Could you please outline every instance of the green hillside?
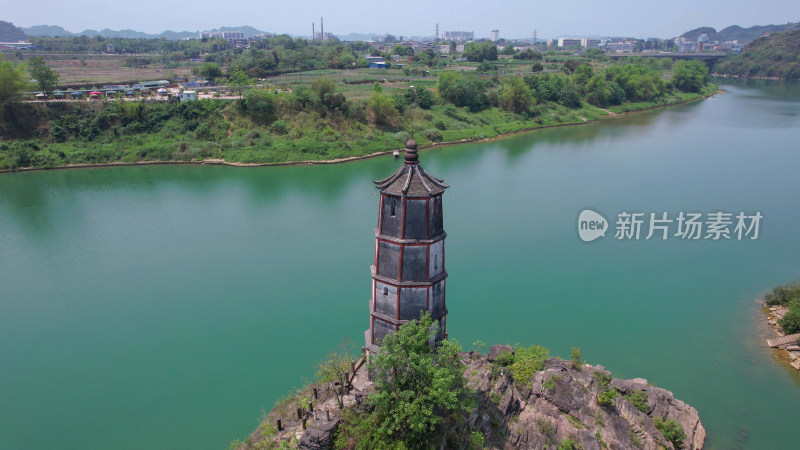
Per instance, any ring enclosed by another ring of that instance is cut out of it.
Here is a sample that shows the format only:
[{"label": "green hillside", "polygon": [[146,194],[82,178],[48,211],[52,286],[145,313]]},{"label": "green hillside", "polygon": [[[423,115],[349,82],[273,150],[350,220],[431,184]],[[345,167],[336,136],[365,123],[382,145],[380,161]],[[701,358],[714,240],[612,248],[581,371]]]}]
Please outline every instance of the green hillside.
[{"label": "green hillside", "polygon": [[714,68],[715,73],[747,77],[770,77],[790,79],[800,79],[800,30],[795,30],[775,34],[770,36],[760,38],[747,45],[740,54],[731,55],[718,62]]}]

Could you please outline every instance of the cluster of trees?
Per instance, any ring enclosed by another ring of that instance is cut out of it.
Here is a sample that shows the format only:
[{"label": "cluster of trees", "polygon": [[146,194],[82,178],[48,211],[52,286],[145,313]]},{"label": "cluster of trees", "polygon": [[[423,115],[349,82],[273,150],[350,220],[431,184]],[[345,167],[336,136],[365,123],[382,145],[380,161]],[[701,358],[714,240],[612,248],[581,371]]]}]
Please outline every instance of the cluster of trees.
[{"label": "cluster of trees", "polygon": [[490,42],[482,41],[484,42],[470,42],[466,44],[465,49],[462,55],[463,57],[472,62],[481,62],[485,60],[492,61],[498,60],[498,53],[497,46]]},{"label": "cluster of trees", "polygon": [[274,36],[259,42],[258,46],[245,50],[240,49],[210,54],[205,57],[205,62],[226,65],[240,69],[252,78],[262,78],[279,73],[327,68],[341,69],[359,67],[365,67],[369,64],[361,55],[371,49],[368,44],[362,42],[344,43],[332,40],[321,43],[309,41],[301,38],[296,39],[286,36]]},{"label": "cluster of trees", "polygon": [[198,58],[204,53],[223,51],[227,48],[227,42],[221,39],[213,40],[186,40],[146,39],[112,38],[106,38],[99,36],[92,38],[85,36],[49,38],[51,37],[35,37],[30,40],[36,48],[48,53],[87,53],[91,52],[100,53],[105,52],[107,44],[113,44],[115,52],[136,54],[149,53],[155,53],[173,55],[181,59]]}]

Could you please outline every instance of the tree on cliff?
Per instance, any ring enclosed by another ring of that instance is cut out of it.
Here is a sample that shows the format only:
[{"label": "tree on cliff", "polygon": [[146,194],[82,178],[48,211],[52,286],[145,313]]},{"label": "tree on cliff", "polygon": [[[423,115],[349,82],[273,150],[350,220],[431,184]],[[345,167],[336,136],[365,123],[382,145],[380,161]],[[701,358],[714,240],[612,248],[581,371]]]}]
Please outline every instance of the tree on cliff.
[{"label": "tree on cliff", "polygon": [[463,373],[464,368],[459,358],[460,346],[453,341],[443,341],[437,346],[428,345],[438,330],[438,326],[426,312],[419,320],[402,326],[397,333],[384,338],[382,351],[373,355],[369,366],[375,375],[376,390],[368,399],[368,405],[374,409],[368,420],[373,423],[363,428],[373,428],[372,437],[380,442],[401,442],[408,448],[439,447],[442,443],[432,441],[436,433],[443,424],[458,421],[471,406],[471,399]]}]

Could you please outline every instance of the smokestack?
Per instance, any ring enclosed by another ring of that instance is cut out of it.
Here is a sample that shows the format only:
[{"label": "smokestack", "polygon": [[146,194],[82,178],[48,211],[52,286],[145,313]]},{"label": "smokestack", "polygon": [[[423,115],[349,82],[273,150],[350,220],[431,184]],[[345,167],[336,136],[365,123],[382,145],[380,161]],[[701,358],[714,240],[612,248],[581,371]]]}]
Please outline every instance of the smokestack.
[{"label": "smokestack", "polygon": [[312,22],[312,41],[316,38],[315,31],[315,24],[316,23]]},{"label": "smokestack", "polygon": [[321,40],[324,41],[325,39],[324,30],[324,26],[323,19],[321,16]]}]

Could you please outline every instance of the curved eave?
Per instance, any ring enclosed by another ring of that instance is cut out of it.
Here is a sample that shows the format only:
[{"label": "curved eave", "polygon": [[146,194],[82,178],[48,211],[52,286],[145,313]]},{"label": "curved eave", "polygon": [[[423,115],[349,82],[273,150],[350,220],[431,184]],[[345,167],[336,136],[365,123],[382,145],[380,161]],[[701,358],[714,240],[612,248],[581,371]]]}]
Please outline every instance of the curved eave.
[{"label": "curved eave", "polygon": [[374,181],[376,187],[383,193],[400,196],[433,196],[441,194],[449,185],[444,184],[443,180],[430,175],[423,167],[417,164],[410,164],[406,163],[390,176],[384,179]]}]

